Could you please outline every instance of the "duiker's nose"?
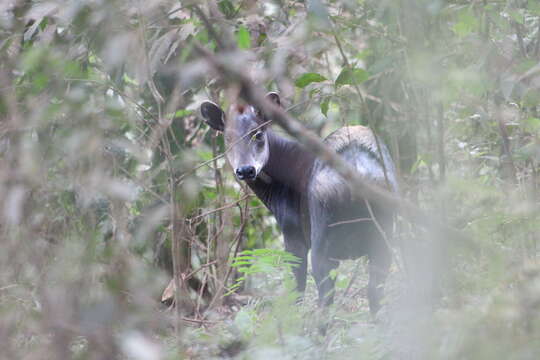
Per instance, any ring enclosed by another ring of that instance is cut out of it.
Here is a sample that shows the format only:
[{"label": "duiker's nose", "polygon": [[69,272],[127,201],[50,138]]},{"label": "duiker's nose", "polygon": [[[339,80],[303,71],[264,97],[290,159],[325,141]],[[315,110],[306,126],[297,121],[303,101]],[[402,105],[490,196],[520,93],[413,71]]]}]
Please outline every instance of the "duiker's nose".
[{"label": "duiker's nose", "polygon": [[254,179],[256,175],[256,171],[254,166],[248,165],[244,166],[242,166],[236,169],[235,173],[240,180],[250,180]]}]

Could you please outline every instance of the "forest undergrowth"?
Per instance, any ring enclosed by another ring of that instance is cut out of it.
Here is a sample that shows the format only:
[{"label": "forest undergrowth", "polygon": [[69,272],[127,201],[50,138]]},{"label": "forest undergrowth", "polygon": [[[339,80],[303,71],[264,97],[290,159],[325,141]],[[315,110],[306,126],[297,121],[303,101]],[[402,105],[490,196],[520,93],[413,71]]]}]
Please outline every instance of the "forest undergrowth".
[{"label": "forest undergrowth", "polygon": [[[13,0],[0,3],[0,359],[176,359],[540,359],[539,167],[540,157],[540,3],[536,0],[406,0],[394,1],[364,0],[300,1],[268,0],[152,1],[110,0]],[[396,165],[401,194],[392,201],[404,209],[397,217],[392,245],[393,262],[381,311],[373,318],[367,305],[367,260],[345,261],[330,275],[337,281],[334,305],[320,309],[314,279],[309,275],[306,294],[299,298],[291,272],[294,261],[283,249],[283,237],[270,213],[244,184],[236,180],[224,156],[224,139],[202,121],[198,107],[207,98],[225,107],[247,96],[245,83],[253,91],[278,91],[287,114],[304,125],[300,134],[289,134],[278,120],[272,124],[275,132],[304,141],[308,132],[323,138],[343,125],[368,125],[388,146]]]}]

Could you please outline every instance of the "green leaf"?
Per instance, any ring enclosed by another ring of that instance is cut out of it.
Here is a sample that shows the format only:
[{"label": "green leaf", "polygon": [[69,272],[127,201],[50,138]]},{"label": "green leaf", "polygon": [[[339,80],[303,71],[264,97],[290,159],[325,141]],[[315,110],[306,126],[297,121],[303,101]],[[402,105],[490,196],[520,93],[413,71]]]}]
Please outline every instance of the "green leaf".
[{"label": "green leaf", "polygon": [[477,30],[479,25],[478,20],[472,11],[468,10],[461,13],[458,18],[458,22],[453,26],[453,31],[460,37],[464,37]]},{"label": "green leaf", "polygon": [[219,10],[228,18],[232,17],[235,13],[235,9],[233,4],[228,0],[223,0],[218,3]]},{"label": "green leaf", "polygon": [[193,110],[181,109],[179,110],[178,110],[174,113],[167,114],[166,117],[166,118],[171,119],[184,117],[189,115],[193,114]]},{"label": "green leaf", "polygon": [[213,158],[213,154],[211,151],[202,149],[197,149],[199,150],[196,150],[197,155],[204,161],[208,161]]},{"label": "green leaf", "polygon": [[426,165],[425,161],[421,158],[419,157],[416,162],[415,162],[411,168],[410,173],[412,174],[416,173],[419,168],[423,167],[427,166]]},{"label": "green leaf", "polygon": [[33,77],[32,82],[35,90],[38,91],[43,91],[49,82],[49,77],[46,73],[42,72],[37,72]]},{"label": "green leaf", "polygon": [[321,102],[320,106],[322,114],[326,117],[328,112],[329,106],[329,104],[330,98],[328,97]]},{"label": "green leaf", "polygon": [[508,12],[511,18],[516,22],[520,24],[524,24],[525,21],[524,16],[524,15],[517,10],[513,9],[511,10],[508,11]]},{"label": "green leaf", "polygon": [[335,283],[335,287],[338,289],[345,289],[348,285],[350,281],[345,276],[344,278],[338,277],[338,278]]},{"label": "green leaf", "polygon": [[35,71],[39,66],[43,65],[46,61],[47,53],[46,49],[38,47],[34,47],[29,49],[23,53],[22,61],[21,65],[24,72],[28,72]]},{"label": "green leaf", "polygon": [[357,59],[364,60],[371,56],[373,56],[373,50],[369,49],[364,49],[356,54],[355,56]]},{"label": "green leaf", "polygon": [[325,77],[317,73],[305,73],[298,77],[295,82],[295,86],[299,87],[300,88],[304,88],[311,83],[316,82],[321,82],[327,80]]},{"label": "green leaf", "polygon": [[530,117],[529,118],[523,121],[523,125],[524,129],[525,130],[532,133],[540,132],[540,118]]},{"label": "green leaf", "polygon": [[522,105],[528,107],[532,107],[530,108],[537,106],[540,102],[540,90],[534,89],[528,89],[524,95],[523,95],[521,103]]},{"label": "green leaf", "polygon": [[238,30],[236,36],[237,44],[240,49],[248,49],[251,47],[251,43],[250,34],[248,30],[245,26],[241,25]]},{"label": "green leaf", "polygon": [[343,85],[357,85],[362,83],[369,79],[369,74],[366,70],[359,68],[351,68],[347,67],[342,69],[341,73],[340,73],[335,81],[336,88]]}]

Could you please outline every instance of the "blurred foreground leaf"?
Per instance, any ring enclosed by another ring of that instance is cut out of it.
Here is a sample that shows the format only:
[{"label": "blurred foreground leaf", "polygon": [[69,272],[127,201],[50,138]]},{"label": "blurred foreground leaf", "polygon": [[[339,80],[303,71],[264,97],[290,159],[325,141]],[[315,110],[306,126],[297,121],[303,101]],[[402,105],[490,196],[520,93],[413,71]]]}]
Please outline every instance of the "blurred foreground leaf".
[{"label": "blurred foreground leaf", "polygon": [[312,83],[325,81],[326,79],[325,77],[317,73],[306,73],[298,77],[295,81],[295,86],[300,87],[298,88],[303,88]]}]

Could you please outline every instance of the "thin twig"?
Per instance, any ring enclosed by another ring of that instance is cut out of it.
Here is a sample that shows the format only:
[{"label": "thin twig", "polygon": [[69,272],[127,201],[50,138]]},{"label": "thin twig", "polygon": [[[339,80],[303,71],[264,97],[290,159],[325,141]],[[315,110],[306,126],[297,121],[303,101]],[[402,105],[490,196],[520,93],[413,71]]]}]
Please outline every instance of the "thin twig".
[{"label": "thin twig", "polygon": [[516,168],[513,161],[510,142],[510,138],[502,114],[500,107],[500,104],[496,104],[495,112],[496,111],[495,117],[498,124],[499,131],[501,138],[501,162],[502,168],[504,173],[503,174],[506,179],[510,178],[512,184],[517,184],[517,173]]},{"label": "thin twig", "polygon": [[229,203],[219,208],[214,209],[201,214],[191,218],[185,219],[190,223],[201,218],[215,213],[235,206],[239,203],[251,197],[253,197],[253,194],[246,194],[239,199],[231,203]]},{"label": "thin twig", "polygon": [[193,8],[197,15],[201,20],[204,24],[206,29],[210,35],[215,41],[219,49],[225,49],[225,43],[221,37],[215,30],[213,26],[210,22],[208,18],[200,8],[199,6],[195,5],[194,4]]},{"label": "thin twig", "polygon": [[442,103],[437,104],[437,117],[436,115],[437,123],[437,136],[438,140],[437,144],[439,165],[439,182],[444,183],[446,179],[446,160],[444,144],[445,131],[444,122],[444,111]]},{"label": "thin twig", "polygon": [[148,86],[157,104],[161,104],[165,101],[163,97],[160,93],[155,84],[153,78],[153,74],[152,70],[150,66],[150,60],[148,56],[148,48],[146,38],[146,26],[145,19],[142,13],[140,5],[138,7],[138,13],[139,27],[138,27],[140,39],[142,43],[144,51],[143,50],[144,60],[144,66],[146,73]]},{"label": "thin twig", "polygon": [[534,57],[537,58],[540,53],[540,20],[538,25],[537,32],[537,37],[534,52]]},{"label": "thin twig", "polygon": [[398,268],[398,270],[402,271],[402,267],[401,266],[397,260],[397,256],[393,253],[393,248],[390,243],[385,231],[376,218],[372,209],[371,205],[367,199],[364,199],[367,208],[373,221],[373,222],[377,228],[387,247],[390,255],[395,261]]},{"label": "thin twig", "polygon": [[220,322],[218,321],[214,321],[202,319],[196,319],[184,317],[181,317],[181,320],[187,322],[202,324],[215,324]]},{"label": "thin twig", "polygon": [[155,197],[162,202],[168,205],[169,201],[159,194],[153,190],[136,177],[132,176],[127,170],[120,166],[118,166],[121,172],[129,178],[134,181],[146,191]]},{"label": "thin twig", "polygon": [[[247,133],[240,138],[236,141],[231,144],[224,152],[217,155],[210,159],[199,164],[191,169],[184,172],[176,181],[176,185],[178,185],[189,175],[193,173],[197,170],[212,163],[216,160],[226,155],[234,146],[240,142],[245,138],[251,136],[251,133]],[[253,129],[254,131],[258,129],[262,128],[269,124],[272,121],[267,121]]]},{"label": "thin twig", "polygon": [[8,289],[20,286],[19,284],[9,284],[11,285],[7,285],[3,287],[0,287],[0,291],[8,290]]},{"label": "thin twig", "polygon": [[524,47],[523,37],[521,25],[516,21],[511,21],[513,27],[514,27],[516,34],[520,51],[522,57],[527,58],[527,52],[525,46]]},{"label": "thin twig", "polygon": [[203,269],[209,266],[214,265],[217,261],[218,260],[214,260],[210,262],[199,266],[199,267],[183,277],[184,280],[188,280],[189,279],[198,272]]},{"label": "thin twig", "polygon": [[356,261],[355,270],[354,268],[353,274],[346,289],[345,290],[342,296],[342,301],[344,302],[346,296],[347,296],[359,273],[359,272],[361,261]]},{"label": "thin twig", "polygon": [[[235,259],[238,255],[239,250],[242,243],[242,237],[244,233],[246,225],[247,225],[248,213],[249,208],[248,207],[248,201],[246,201],[244,205],[244,209],[242,209],[239,205],[241,217],[241,225],[233,243],[236,242],[236,245],[235,250],[233,254],[233,259]],[[232,266],[229,266],[226,276],[224,280],[224,284],[226,285],[228,279],[232,271]]]},{"label": "thin twig", "polygon": [[[216,290],[213,298],[209,306],[209,308],[217,301],[219,306],[221,305],[225,274],[226,274],[224,269],[228,262],[228,257],[229,253],[226,249],[227,247],[225,243],[228,239],[219,239],[217,235],[215,238],[214,236],[215,250],[215,257],[217,260],[215,268],[216,268],[217,279]],[[220,207],[225,201],[225,197],[224,188],[221,171],[218,167],[217,161],[215,157],[218,151],[217,142],[217,134],[214,133],[212,137],[212,153],[214,156],[213,166],[216,191],[218,194],[218,201],[217,206]],[[222,212],[216,212],[214,220],[214,227],[218,226],[224,230],[226,225]]]},{"label": "thin twig", "polygon": [[373,220],[370,218],[358,218],[356,219],[346,220],[333,223],[328,225],[328,227],[333,227],[341,225],[354,223],[363,222],[367,222]]}]

